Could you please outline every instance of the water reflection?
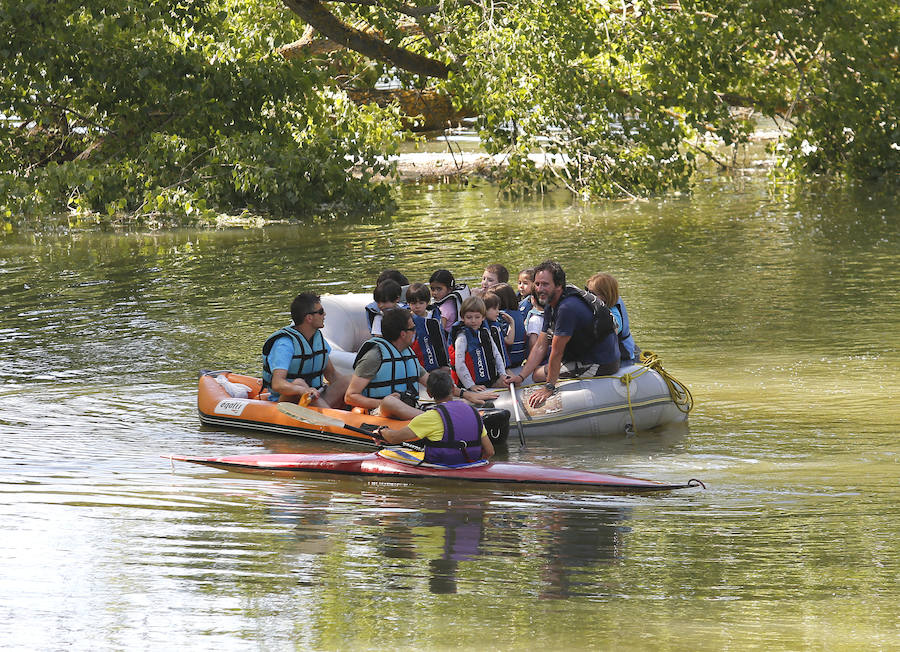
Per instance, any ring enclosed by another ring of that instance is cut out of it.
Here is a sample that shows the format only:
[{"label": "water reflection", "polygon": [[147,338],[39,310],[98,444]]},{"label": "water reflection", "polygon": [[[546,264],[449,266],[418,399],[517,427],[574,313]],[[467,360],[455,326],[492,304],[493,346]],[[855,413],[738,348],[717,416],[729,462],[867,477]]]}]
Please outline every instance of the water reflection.
[{"label": "water reflection", "polygon": [[301,491],[293,493],[287,484],[279,501],[267,505],[268,518],[291,537],[284,550],[299,557],[326,557],[350,568],[357,563],[346,548],[347,533],[352,532],[356,553],[366,559],[366,564],[377,568],[381,583],[389,590],[409,590],[418,578],[426,580],[429,593],[448,594],[461,592],[492,593],[491,583],[505,581],[499,577],[485,583],[484,570],[525,560],[522,569],[505,579],[517,582],[533,575],[535,594],[543,599],[598,595],[596,569],[622,559],[631,508],[599,504],[596,498],[565,498],[536,495],[525,501],[488,491],[461,494],[458,485],[450,485],[450,495],[427,487],[397,489],[372,493],[368,489],[336,499]]}]

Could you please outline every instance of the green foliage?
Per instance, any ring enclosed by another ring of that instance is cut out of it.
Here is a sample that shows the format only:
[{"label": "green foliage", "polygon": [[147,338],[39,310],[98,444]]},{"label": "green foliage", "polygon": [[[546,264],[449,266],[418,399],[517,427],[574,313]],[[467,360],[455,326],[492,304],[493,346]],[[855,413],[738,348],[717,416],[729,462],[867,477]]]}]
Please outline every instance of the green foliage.
[{"label": "green foliage", "polygon": [[900,9],[897,3],[856,2],[820,3],[807,5],[808,20],[820,27],[814,36],[798,32],[796,16],[787,16],[782,29],[787,43],[798,42],[800,53],[790,52],[790,59],[795,65],[794,75],[798,80],[798,102],[801,106],[794,119],[793,127],[780,148],[783,166],[801,173],[836,173],[859,179],[897,178],[900,171]]},{"label": "green foliage", "polygon": [[[392,171],[382,158],[394,150],[399,123],[397,112],[353,105],[311,66],[287,65],[272,47],[296,38],[302,27],[275,1],[191,0],[175,3],[158,0],[65,0],[49,3],[3,1],[0,22],[0,54],[6,63],[0,75],[0,113],[10,117],[0,124],[0,212],[8,220],[27,215],[68,210],[83,214],[203,220],[220,213],[245,210],[279,216],[378,209],[389,200],[388,189],[372,177]],[[364,172],[354,176],[349,171],[354,163]]]},{"label": "green foliage", "polygon": [[784,134],[777,146],[782,170],[796,176],[825,173],[850,179],[896,178],[900,168],[900,77],[897,70],[900,59],[900,5],[879,0],[852,0],[840,3],[832,2],[756,0],[731,0],[723,2],[682,2],[680,12],[655,12],[647,24],[658,37],[657,45],[649,51],[645,67],[651,87],[679,105],[688,123],[698,130],[707,122],[727,144],[744,140],[747,129],[726,113],[729,101],[751,106],[784,126]]},{"label": "green foliage", "polygon": [[[898,5],[877,0],[857,0],[847,3],[760,0],[686,1],[679,3],[631,2],[594,2],[488,3],[489,12],[464,3],[445,19],[454,26],[447,39],[450,48],[467,55],[446,85],[462,103],[477,107],[481,135],[492,153],[508,153],[512,162],[522,159],[522,152],[540,153],[562,165],[557,181],[582,197],[647,195],[687,186],[696,163],[689,144],[735,147],[746,142],[753,128],[753,116],[733,111],[734,104],[752,107],[758,115],[774,116],[786,129],[780,147],[782,167],[800,174],[827,172],[852,178],[896,177],[900,160],[897,107],[900,96],[897,34],[900,30]],[[511,187],[533,187],[551,180],[547,171],[536,180],[534,168],[514,163],[506,171],[522,183],[507,183]]]},{"label": "green foliage", "polygon": [[373,3],[331,3],[326,6],[347,24],[376,30],[386,42],[451,66],[448,80],[422,78],[346,50],[287,64],[272,48],[295,40],[304,29],[277,0],[57,0],[0,0],[0,116],[0,218],[67,210],[84,215],[210,219],[218,213],[248,211],[278,216],[377,209],[388,201],[387,189],[374,180],[393,171],[384,159],[398,150],[399,118],[396,111],[354,106],[337,88],[344,85],[366,88],[385,75],[395,76],[411,89],[437,83],[478,116],[478,130],[488,151],[505,157],[497,172],[504,192],[517,195],[561,184],[579,198],[644,196],[689,187],[698,151],[738,147],[748,141],[757,116],[771,116],[784,130],[776,148],[781,173],[799,178],[823,174],[849,179],[896,179],[900,162],[899,4],[882,0],[682,0],[673,2],[592,0],[527,2],[395,0]]}]

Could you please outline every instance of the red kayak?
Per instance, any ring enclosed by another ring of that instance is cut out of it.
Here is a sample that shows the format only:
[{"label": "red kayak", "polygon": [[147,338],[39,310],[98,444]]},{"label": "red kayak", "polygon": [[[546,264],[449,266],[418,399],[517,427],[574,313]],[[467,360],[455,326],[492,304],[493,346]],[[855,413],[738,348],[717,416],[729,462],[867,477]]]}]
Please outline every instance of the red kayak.
[{"label": "red kayak", "polygon": [[666,490],[704,486],[699,480],[692,479],[683,484],[672,484],[643,479],[556,467],[541,466],[525,463],[491,462],[460,468],[445,468],[418,466],[388,459],[375,452],[370,453],[241,455],[215,458],[205,458],[182,456],[166,456],[171,459],[238,471],[276,474],[312,472],[396,478],[419,478],[461,480],[481,482],[555,485],[641,491]]}]

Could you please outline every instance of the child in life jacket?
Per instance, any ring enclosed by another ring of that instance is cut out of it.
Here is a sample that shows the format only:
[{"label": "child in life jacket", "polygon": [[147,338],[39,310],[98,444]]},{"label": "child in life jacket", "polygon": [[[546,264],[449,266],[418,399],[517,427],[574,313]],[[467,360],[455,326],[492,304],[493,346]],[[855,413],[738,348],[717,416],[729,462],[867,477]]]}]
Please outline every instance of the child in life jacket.
[{"label": "child in life jacket", "polygon": [[373,301],[365,307],[369,328],[372,335],[381,336],[381,324],[383,312],[386,310],[398,307],[402,291],[401,286],[395,280],[387,279],[378,284],[373,293]]},{"label": "child in life jacket", "polygon": [[528,301],[529,305],[525,309],[525,313],[530,307],[530,299],[533,291],[534,275],[534,268],[527,268],[520,271],[517,280],[517,286],[518,290],[516,294],[516,299],[522,311],[523,302]]},{"label": "child in life jacket", "polygon": [[432,274],[429,281],[434,306],[439,308],[442,318],[442,327],[449,333],[450,329],[459,319],[459,312],[462,301],[470,296],[470,291],[465,284],[457,284],[450,271],[443,269],[439,269]]},{"label": "child in life jacket", "polygon": [[511,369],[521,366],[525,362],[527,339],[525,324],[525,316],[519,309],[515,293],[509,283],[499,283],[490,292],[497,295],[500,301],[500,325],[504,332],[504,339],[507,351],[507,366]]},{"label": "child in life jacket", "polygon": [[525,322],[526,336],[525,348],[526,358],[540,335],[543,325],[543,307],[538,302],[533,293],[534,273],[534,268],[527,268],[520,272],[518,278],[518,287],[519,309]]},{"label": "child in life jacket", "polygon": [[411,346],[425,370],[429,372],[441,368],[450,371],[449,355],[447,347],[446,333],[442,327],[440,309],[430,306],[431,294],[428,285],[421,283],[413,283],[407,287],[406,297],[416,329],[416,339]]},{"label": "child in life jacket", "polygon": [[500,283],[507,283],[509,279],[509,271],[501,264],[491,264],[486,267],[483,273],[481,284],[482,295],[493,288]]},{"label": "child in life jacket", "polygon": [[642,350],[636,344],[631,334],[629,316],[622,299],[619,295],[618,282],[613,276],[605,273],[597,273],[590,277],[587,283],[587,289],[604,302],[612,314],[616,323],[616,328],[622,364],[633,364]]},{"label": "child in life jacket", "polygon": [[488,387],[506,387],[512,379],[506,368],[505,360],[490,334],[485,322],[486,308],[483,300],[479,297],[468,297],[462,304],[460,310],[461,320],[454,324],[451,333],[451,356],[455,379],[461,387],[471,390],[481,391]]},{"label": "child in life jacket", "polygon": [[501,298],[493,290],[487,290],[482,298],[485,305],[485,317],[484,322],[490,333],[496,345],[501,352],[505,361],[505,366],[510,367],[508,348],[513,342],[515,331],[511,318],[501,311]]}]

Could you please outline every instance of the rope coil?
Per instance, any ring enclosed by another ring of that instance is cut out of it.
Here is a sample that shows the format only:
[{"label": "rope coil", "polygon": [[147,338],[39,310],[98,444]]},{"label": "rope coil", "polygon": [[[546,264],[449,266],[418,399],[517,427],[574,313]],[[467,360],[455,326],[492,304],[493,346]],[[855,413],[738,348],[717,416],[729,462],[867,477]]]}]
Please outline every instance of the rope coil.
[{"label": "rope coil", "polygon": [[693,408],[693,398],[688,388],[665,370],[658,355],[654,352],[646,350],[639,354],[639,363],[642,368],[636,372],[623,374],[619,379],[626,387],[626,398],[632,427],[634,423],[634,418],[630,386],[631,382],[652,369],[660,375],[668,388],[671,397],[677,408],[686,414]]},{"label": "rope coil", "polygon": [[646,350],[641,352],[639,358],[639,363],[647,369],[653,369],[662,377],[668,388],[673,401],[678,409],[686,414],[690,412],[693,406],[693,398],[691,393],[687,386],[679,381],[675,378],[663,368],[659,356],[653,351]]}]

